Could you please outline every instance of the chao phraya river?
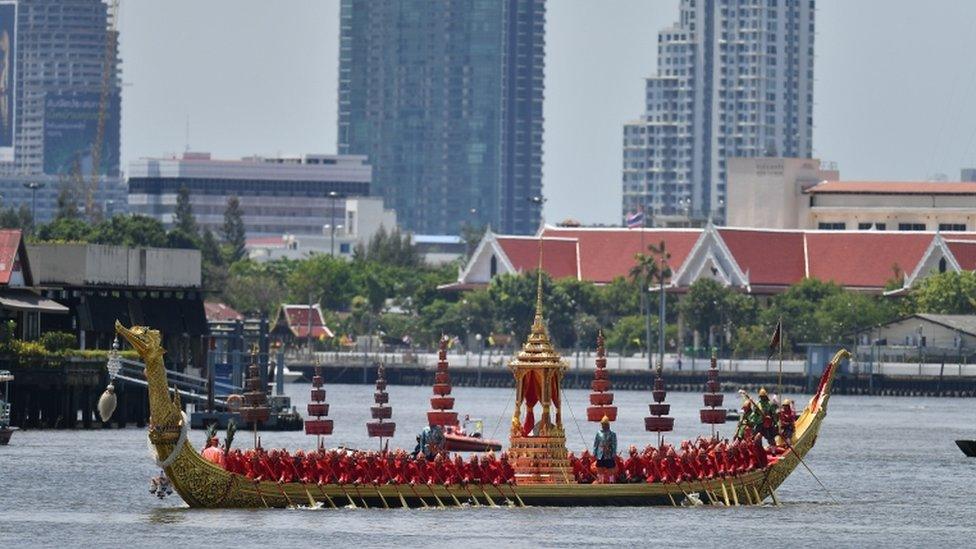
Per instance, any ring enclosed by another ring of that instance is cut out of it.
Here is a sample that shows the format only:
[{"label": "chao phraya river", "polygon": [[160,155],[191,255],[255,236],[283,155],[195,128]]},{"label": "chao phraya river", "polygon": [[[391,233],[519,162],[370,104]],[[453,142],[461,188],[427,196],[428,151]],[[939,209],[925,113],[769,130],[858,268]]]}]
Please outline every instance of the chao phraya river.
[{"label": "chao phraya river", "polygon": [[[420,510],[343,509],[247,510],[189,510],[175,494],[161,501],[148,493],[148,481],[155,473],[143,429],[91,431],[32,431],[15,433],[10,446],[0,447],[0,547],[105,547],[151,546],[168,547],[359,547],[382,546],[413,547],[503,546],[526,547],[676,546],[775,547],[931,547],[972,546],[976,537],[976,459],[966,459],[953,442],[957,438],[976,438],[976,400],[834,396],[817,445],[805,460],[838,501],[834,502],[801,466],[778,491],[783,506],[724,508],[459,508]],[[327,397],[336,426],[330,444],[373,448],[378,443],[365,437],[372,386],[327,385]],[[455,388],[458,411],[485,418],[486,433],[505,439],[513,397],[511,389]],[[390,386],[389,391],[398,428],[392,447],[413,448],[415,434],[423,426],[430,388]],[[630,444],[646,444],[652,437],[642,429],[650,392],[616,392],[620,418],[614,425],[623,451]],[[696,415],[702,397],[693,393],[668,393],[677,429],[671,441],[705,432]],[[564,412],[569,448],[577,452],[591,442],[596,427],[583,421],[578,432],[572,414]],[[265,433],[264,447],[312,448],[315,441],[301,433]],[[586,391],[566,391],[576,420],[585,415]],[[287,387],[300,410],[308,400],[308,384]],[[249,433],[239,432],[235,446],[250,445]],[[191,432],[193,445],[201,445],[203,432]],[[726,402],[735,406],[739,398],[727,394]]]}]

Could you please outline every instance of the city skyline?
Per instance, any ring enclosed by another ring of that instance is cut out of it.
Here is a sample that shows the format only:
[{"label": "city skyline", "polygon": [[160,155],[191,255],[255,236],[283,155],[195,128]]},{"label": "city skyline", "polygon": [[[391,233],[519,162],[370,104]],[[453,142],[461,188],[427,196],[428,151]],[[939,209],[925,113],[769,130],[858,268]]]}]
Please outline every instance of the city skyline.
[{"label": "city skyline", "polygon": [[[335,153],[338,52],[338,2],[290,4],[290,10],[274,9],[259,2],[243,2],[232,11],[227,1],[199,5],[176,1],[164,5],[122,3],[120,28],[123,71],[123,165],[134,158],[183,151],[189,114],[189,148],[210,151],[219,157],[298,152]],[[976,20],[976,5],[950,1],[924,6],[901,2],[819,0],[817,16],[814,157],[837,162],[844,179],[925,179],[939,171],[956,180],[959,168],[976,163],[976,107],[965,100],[976,85],[976,61],[963,56],[974,40],[969,31]],[[548,222],[572,217],[587,223],[619,223],[621,138],[620,127],[643,108],[643,79],[655,72],[656,31],[675,22],[678,2],[673,0],[650,3],[633,1],[597,5],[581,2],[552,2],[547,8],[545,131],[543,182]],[[212,25],[218,15],[223,19],[218,29]]]}]

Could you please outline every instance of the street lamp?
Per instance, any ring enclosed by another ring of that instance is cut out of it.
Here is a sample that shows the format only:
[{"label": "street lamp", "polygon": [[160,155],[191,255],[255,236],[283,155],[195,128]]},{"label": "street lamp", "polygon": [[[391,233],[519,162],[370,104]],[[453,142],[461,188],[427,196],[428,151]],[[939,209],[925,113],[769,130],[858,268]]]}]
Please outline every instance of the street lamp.
[{"label": "street lamp", "polygon": [[45,187],[45,183],[36,181],[29,182],[24,182],[23,185],[26,188],[31,190],[32,198],[32,210],[31,227],[36,226],[36,192],[37,190]]},{"label": "street lamp", "polygon": [[329,227],[330,227],[331,231],[330,254],[333,258],[335,255],[335,239],[336,223],[335,219],[336,215],[336,201],[340,198],[344,198],[344,194],[335,191],[331,191],[326,194],[331,200],[331,215],[332,221]]}]

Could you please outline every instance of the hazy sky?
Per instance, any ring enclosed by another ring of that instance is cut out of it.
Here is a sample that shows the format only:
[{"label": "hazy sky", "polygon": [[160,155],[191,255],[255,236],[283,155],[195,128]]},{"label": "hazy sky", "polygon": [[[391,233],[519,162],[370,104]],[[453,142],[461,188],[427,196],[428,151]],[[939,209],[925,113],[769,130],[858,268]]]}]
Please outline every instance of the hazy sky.
[{"label": "hazy sky", "polygon": [[[265,153],[335,152],[338,48],[338,0],[168,0],[164,2],[122,1],[120,26],[123,67],[123,160],[180,152],[187,146],[226,158]],[[961,0],[818,0],[815,72],[814,156],[837,162],[844,179],[925,179],[938,172],[958,180],[960,167],[976,163],[976,2]],[[622,124],[642,114],[643,79],[655,71],[657,30],[677,20],[677,0],[548,0],[547,7],[544,174],[547,220],[574,217],[584,222],[619,222]]]}]

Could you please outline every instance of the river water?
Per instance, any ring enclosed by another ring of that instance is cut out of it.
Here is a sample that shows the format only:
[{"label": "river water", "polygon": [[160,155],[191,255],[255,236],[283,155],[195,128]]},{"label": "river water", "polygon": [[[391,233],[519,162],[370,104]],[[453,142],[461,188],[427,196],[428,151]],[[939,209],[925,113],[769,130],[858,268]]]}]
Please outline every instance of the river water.
[{"label": "river water", "polygon": [[[497,546],[540,547],[757,545],[775,547],[940,547],[976,544],[976,505],[973,498],[976,459],[965,458],[952,441],[958,438],[976,438],[976,401],[949,399],[834,396],[818,443],[805,460],[826,486],[829,494],[801,466],[778,491],[782,506],[723,508],[458,508],[418,510],[393,509],[190,510],[175,494],[161,501],[147,492],[149,478],[155,474],[143,429],[88,431],[31,431],[15,433],[10,446],[0,447],[0,547],[85,547],[98,546],[223,547],[388,546]],[[372,398],[371,386],[327,385],[327,399],[337,428],[330,444],[374,448],[364,428]],[[485,432],[504,439],[511,411],[511,389],[455,388],[459,412],[485,418]],[[423,424],[430,388],[390,386],[389,391],[399,431],[390,446],[413,447],[414,436]],[[652,440],[642,429],[649,392],[617,392],[619,418],[615,425],[622,448]],[[586,391],[567,391],[566,399],[574,413],[563,412],[570,449],[579,450],[592,441],[595,425],[572,420],[585,414]],[[702,397],[691,393],[669,393],[676,424],[675,440],[705,432],[696,417]],[[312,448],[315,442],[301,433],[264,433],[264,447]],[[309,385],[290,385],[287,390],[300,410],[306,404]],[[236,446],[251,444],[248,433],[239,432]],[[199,446],[204,433],[193,430],[190,441]],[[735,405],[737,398],[728,394],[725,402]]]}]

